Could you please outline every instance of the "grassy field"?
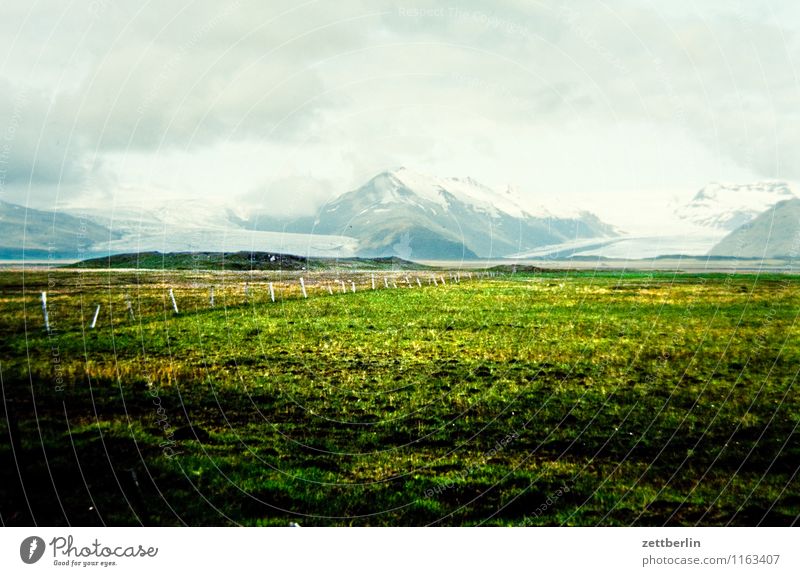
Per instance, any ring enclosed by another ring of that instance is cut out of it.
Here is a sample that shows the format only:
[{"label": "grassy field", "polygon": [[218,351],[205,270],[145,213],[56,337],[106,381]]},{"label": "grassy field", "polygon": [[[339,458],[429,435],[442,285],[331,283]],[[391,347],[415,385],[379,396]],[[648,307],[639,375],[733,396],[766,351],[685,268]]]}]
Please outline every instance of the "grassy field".
[{"label": "grassy field", "polygon": [[[0,453],[0,512],[3,524],[216,525],[588,525],[790,525],[800,515],[800,389],[796,381],[800,364],[800,278],[784,276],[683,276],[652,274],[523,273],[452,282],[429,284],[431,272],[411,272],[377,276],[377,290],[372,291],[370,274],[306,272],[308,299],[301,298],[297,273],[257,273],[44,271],[0,273],[0,369],[4,399]],[[39,292],[48,290],[51,334],[43,329]],[[168,294],[173,287],[180,313],[175,315]],[[88,328],[98,303],[101,307],[96,329]],[[273,282],[278,302],[271,303],[267,282]],[[209,287],[214,285],[215,307],[210,307]]]}]

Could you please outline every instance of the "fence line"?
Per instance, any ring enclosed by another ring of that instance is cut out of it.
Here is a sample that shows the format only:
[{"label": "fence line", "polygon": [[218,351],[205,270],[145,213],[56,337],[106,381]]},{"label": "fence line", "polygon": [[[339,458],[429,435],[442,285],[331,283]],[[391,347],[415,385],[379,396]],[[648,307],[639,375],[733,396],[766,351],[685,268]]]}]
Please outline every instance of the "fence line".
[{"label": "fence line", "polygon": [[[186,293],[180,294],[181,286],[165,286],[171,307],[176,316],[180,313],[179,300],[184,300],[181,304],[184,308],[189,305],[194,310],[200,310],[204,301],[210,310],[216,308],[217,296],[222,296],[224,305],[226,294],[240,294],[235,300],[240,304],[241,294],[235,283],[221,291],[217,290],[218,286],[206,284],[207,288],[203,288],[204,283],[193,283]],[[308,283],[303,275],[296,277],[299,284],[299,294],[304,299],[326,292],[331,296],[335,295],[332,282],[338,282],[342,294],[357,293],[359,286],[366,290],[378,290],[378,276],[371,272],[367,278],[364,274],[356,273],[356,277],[348,279],[350,286],[348,290],[344,279],[333,280],[322,275]],[[443,287],[447,285],[445,274],[449,277],[452,284],[460,284],[462,279],[473,278],[472,273],[467,273],[462,277],[461,273],[444,272],[425,274],[382,274],[384,289],[398,289],[398,280],[406,282],[402,287],[408,289],[423,288],[422,278],[427,277],[429,286]],[[249,281],[244,283],[245,302],[257,303],[265,301],[258,294],[265,294],[258,289],[258,285],[267,287],[270,302],[274,303],[278,301],[277,288],[281,289],[280,300],[284,300],[287,293],[289,300],[298,298],[297,283],[292,290],[292,280],[288,279],[279,283],[264,280],[264,283],[257,282],[251,286]],[[44,290],[41,294],[41,304],[45,330],[49,333],[51,329],[48,311],[48,294]],[[123,293],[121,305],[124,305],[131,322],[137,321],[131,297],[128,293]],[[90,329],[95,329],[98,324],[101,305],[97,303],[90,325]],[[475,273],[475,278],[488,278],[496,276],[491,272]],[[140,311],[144,315],[142,304],[138,304]],[[113,311],[114,306],[109,299],[109,305]],[[191,298],[188,302],[183,297]],[[203,297],[205,289],[207,296]]]}]

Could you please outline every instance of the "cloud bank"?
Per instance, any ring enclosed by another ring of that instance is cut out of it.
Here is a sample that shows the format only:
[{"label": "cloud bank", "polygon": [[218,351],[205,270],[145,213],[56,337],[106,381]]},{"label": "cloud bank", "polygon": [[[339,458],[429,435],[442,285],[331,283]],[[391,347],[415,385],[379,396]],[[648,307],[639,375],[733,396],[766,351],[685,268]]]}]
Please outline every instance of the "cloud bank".
[{"label": "cloud bank", "polygon": [[115,203],[128,190],[212,199],[241,198],[241,203],[285,213],[307,213],[322,201],[354,187],[384,168],[405,165],[440,175],[469,175],[498,187],[512,184],[530,205],[545,199],[606,209],[611,205],[627,205],[632,219],[649,204],[677,194],[688,195],[711,180],[800,179],[800,78],[798,74],[800,9],[791,1],[672,3],[585,0],[580,2],[474,1],[456,3],[359,1],[277,2],[242,1],[222,5],[211,1],[142,3],[97,0],[66,5],[53,1],[3,6],[0,21],[0,198],[43,207],[86,201]]}]

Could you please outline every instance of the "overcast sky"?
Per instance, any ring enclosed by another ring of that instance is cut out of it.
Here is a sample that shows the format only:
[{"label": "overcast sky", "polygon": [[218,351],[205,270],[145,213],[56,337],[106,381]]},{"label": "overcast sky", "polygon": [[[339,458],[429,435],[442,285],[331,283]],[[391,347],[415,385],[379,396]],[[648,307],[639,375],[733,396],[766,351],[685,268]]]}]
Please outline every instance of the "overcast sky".
[{"label": "overcast sky", "polygon": [[37,207],[137,202],[174,196],[267,207],[277,213],[308,212],[328,198],[358,186],[379,171],[400,165],[441,176],[470,176],[500,190],[512,185],[526,204],[583,206],[617,222],[640,220],[649,207],[675,199],[685,201],[709,181],[748,182],[765,179],[800,180],[800,3],[792,0],[550,1],[515,0],[428,2],[244,0],[226,5],[208,1],[66,1],[3,2],[0,12],[0,198]]}]

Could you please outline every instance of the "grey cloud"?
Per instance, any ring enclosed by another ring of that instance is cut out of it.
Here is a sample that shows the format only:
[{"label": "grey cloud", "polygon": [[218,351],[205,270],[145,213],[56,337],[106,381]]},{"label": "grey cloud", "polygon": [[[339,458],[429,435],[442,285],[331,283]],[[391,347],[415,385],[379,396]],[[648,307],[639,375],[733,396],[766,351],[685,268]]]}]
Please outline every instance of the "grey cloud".
[{"label": "grey cloud", "polygon": [[71,184],[81,180],[85,173],[84,161],[76,135],[72,132],[71,127],[59,114],[57,108],[46,95],[37,90],[22,86],[15,87],[7,80],[0,78],[0,194],[8,187],[23,186],[28,183]]},{"label": "grey cloud", "polygon": [[[474,138],[485,154],[492,154],[492,124],[534,132],[538,126],[557,127],[573,122],[648,123],[677,127],[713,150],[764,176],[800,178],[797,60],[800,53],[795,2],[703,2],[644,3],[627,1],[531,2],[521,0],[442,2],[326,1],[305,3],[242,1],[231,5],[183,0],[148,5],[97,0],[70,11],[56,2],[39,3],[27,21],[27,7],[6,6],[0,21],[0,49],[9,64],[0,73],[10,84],[0,92],[0,129],[13,128],[13,145],[0,150],[0,166],[6,186],[26,181],[75,184],[100,177],[104,153],[132,151],[158,153],[164,149],[194,150],[230,141],[270,141],[297,144],[318,131],[333,136],[357,174],[380,163],[416,153],[418,158],[435,157],[423,148],[448,148],[454,138]],[[31,86],[22,113],[13,99],[23,86]],[[413,106],[415,114],[394,111]]]},{"label": "grey cloud", "polygon": [[279,178],[259,188],[238,197],[236,203],[244,213],[255,214],[262,213],[269,216],[300,215],[312,215],[320,205],[336,194],[330,181],[315,178],[308,176],[292,176]]}]

